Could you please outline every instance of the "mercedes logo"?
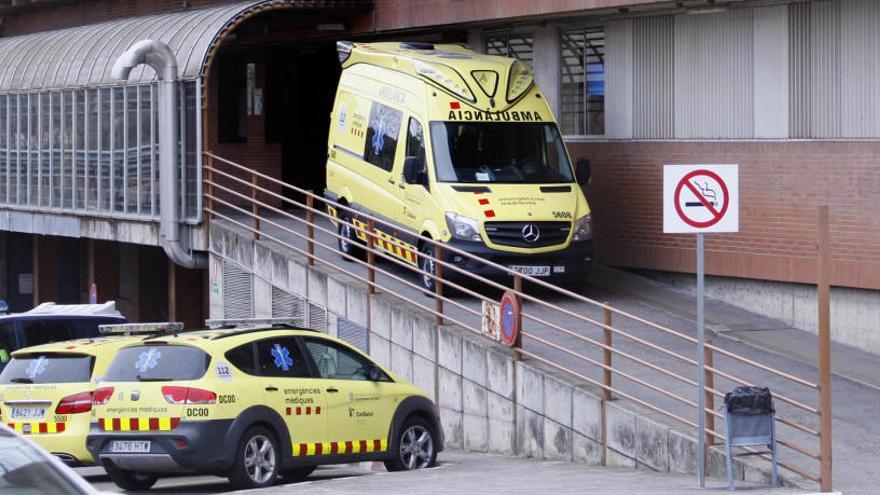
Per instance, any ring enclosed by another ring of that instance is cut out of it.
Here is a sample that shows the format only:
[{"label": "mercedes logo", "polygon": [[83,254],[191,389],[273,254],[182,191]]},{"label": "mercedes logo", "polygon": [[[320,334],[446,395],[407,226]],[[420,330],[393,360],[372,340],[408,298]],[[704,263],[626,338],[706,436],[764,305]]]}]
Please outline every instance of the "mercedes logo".
[{"label": "mercedes logo", "polygon": [[534,243],[538,241],[540,237],[540,229],[535,225],[530,223],[525,225],[522,229],[521,233],[524,240],[530,243]]}]

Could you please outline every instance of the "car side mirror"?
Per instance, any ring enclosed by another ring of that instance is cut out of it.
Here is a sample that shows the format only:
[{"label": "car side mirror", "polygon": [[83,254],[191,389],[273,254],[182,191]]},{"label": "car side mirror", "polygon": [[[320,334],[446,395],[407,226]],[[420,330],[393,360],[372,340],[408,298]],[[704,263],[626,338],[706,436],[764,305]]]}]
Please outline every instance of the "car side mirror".
[{"label": "car side mirror", "polygon": [[403,173],[404,181],[409,184],[424,184],[424,163],[420,158],[413,156],[409,156],[404,159]]},{"label": "car side mirror", "polygon": [[370,381],[381,381],[383,378],[383,374],[381,370],[376,366],[374,365],[369,367],[368,372],[368,376]]},{"label": "car side mirror", "polygon": [[587,185],[589,183],[591,176],[591,165],[590,160],[583,158],[579,158],[576,163],[576,173],[577,183],[583,186]]}]

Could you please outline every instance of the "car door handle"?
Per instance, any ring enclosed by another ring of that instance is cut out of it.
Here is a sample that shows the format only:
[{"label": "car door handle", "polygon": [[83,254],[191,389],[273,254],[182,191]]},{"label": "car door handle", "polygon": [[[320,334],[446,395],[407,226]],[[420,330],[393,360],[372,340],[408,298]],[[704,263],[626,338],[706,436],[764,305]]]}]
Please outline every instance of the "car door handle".
[{"label": "car door handle", "polygon": [[274,392],[278,391],[278,388],[274,386],[267,386],[266,388],[265,386],[265,391]]},{"label": "car door handle", "polygon": [[340,391],[336,388],[334,387],[330,387],[325,390],[329,393],[336,393]]},{"label": "car door handle", "polygon": [[395,184],[396,183],[394,179],[389,178],[388,180],[387,178],[388,183],[393,184]]}]

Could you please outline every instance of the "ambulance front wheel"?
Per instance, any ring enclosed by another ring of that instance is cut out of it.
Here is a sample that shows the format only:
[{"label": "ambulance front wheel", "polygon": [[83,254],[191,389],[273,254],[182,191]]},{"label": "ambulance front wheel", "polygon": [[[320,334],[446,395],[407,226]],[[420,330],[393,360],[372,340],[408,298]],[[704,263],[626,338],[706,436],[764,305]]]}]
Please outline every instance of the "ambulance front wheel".
[{"label": "ambulance front wheel", "polygon": [[342,213],[339,218],[338,223],[338,236],[337,241],[338,249],[346,261],[351,261],[351,257],[361,260],[366,258],[364,249],[360,246],[361,242],[356,235],[356,231],[354,227],[349,213]]},{"label": "ambulance front wheel", "polygon": [[419,249],[420,254],[419,258],[420,278],[421,285],[424,290],[425,295],[430,296],[434,295],[436,288],[436,281],[435,277],[437,264],[434,258],[434,248],[431,244],[426,244]]}]

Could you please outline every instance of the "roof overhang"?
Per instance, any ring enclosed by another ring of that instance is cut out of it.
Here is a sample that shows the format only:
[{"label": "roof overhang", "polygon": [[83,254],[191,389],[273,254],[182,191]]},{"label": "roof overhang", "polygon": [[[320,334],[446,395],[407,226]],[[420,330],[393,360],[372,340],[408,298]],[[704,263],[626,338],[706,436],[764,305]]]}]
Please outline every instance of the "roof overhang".
[{"label": "roof overhang", "polygon": [[[0,93],[53,90],[101,86],[119,83],[111,75],[111,69],[117,57],[138,40],[151,39],[167,44],[177,56],[180,80],[193,80],[204,76],[207,65],[226,36],[248,18],[272,10],[293,9],[308,10],[345,9],[368,10],[373,5],[370,0],[254,0],[203,9],[128,18],[95,24],[0,39]],[[128,83],[152,82],[156,76],[152,69],[144,65],[133,70]]]}]

